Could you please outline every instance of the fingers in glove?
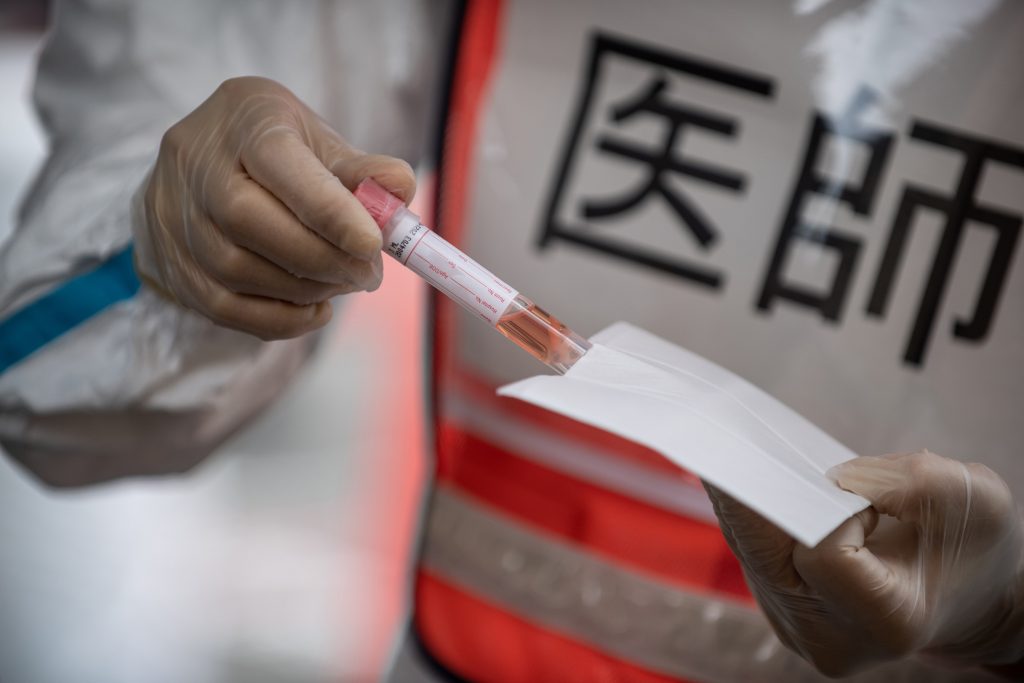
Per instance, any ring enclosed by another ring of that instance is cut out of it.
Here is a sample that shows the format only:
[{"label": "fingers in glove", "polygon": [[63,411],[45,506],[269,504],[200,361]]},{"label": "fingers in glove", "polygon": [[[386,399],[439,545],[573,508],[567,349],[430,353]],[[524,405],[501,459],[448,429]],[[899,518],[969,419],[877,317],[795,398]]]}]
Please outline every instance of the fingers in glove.
[{"label": "fingers in glove", "polygon": [[301,305],[320,303],[336,296],[359,290],[359,286],[353,283],[333,284],[297,277],[251,251],[233,244],[226,243],[215,252],[204,250],[196,254],[197,262],[219,282],[232,292],[270,298]]},{"label": "fingers in glove", "polygon": [[390,156],[375,154],[360,154],[344,158],[330,164],[329,168],[342,182],[346,187],[355,188],[364,178],[372,178],[389,192],[403,200],[407,205],[412,199],[416,190],[416,183],[414,171],[408,163],[403,160]]},{"label": "fingers in glove", "polygon": [[304,225],[338,248],[359,259],[370,260],[380,253],[383,240],[377,225],[355,197],[321,161],[296,129],[280,124],[266,130],[244,144],[241,151],[241,162],[244,169],[256,182],[280,200]]},{"label": "fingers in glove", "polygon": [[793,591],[798,590],[803,581],[793,568],[791,556],[795,541],[787,534],[763,517],[714,486],[704,482],[722,530],[728,544],[743,566],[748,580],[753,584],[762,584]]},{"label": "fingers in glove", "polygon": [[251,334],[267,341],[298,337],[326,325],[332,317],[332,307],[327,301],[306,305],[298,305],[275,299],[236,293],[227,288],[207,275],[202,275],[202,292],[192,298],[189,305],[220,325]]},{"label": "fingers in glove", "polygon": [[925,451],[915,453],[856,458],[832,468],[828,474],[843,488],[867,498],[879,512],[916,525],[920,528],[947,530],[968,519],[983,521],[990,519],[998,523],[1013,516],[1013,499],[1005,482],[989,468],[976,463],[966,464]]},{"label": "fingers in glove", "polygon": [[289,273],[303,278],[327,283],[356,285],[355,289],[371,291],[380,286],[383,270],[380,250],[367,259],[356,257],[339,248],[308,228],[279,200],[251,179],[238,177],[221,193],[207,200],[207,207],[213,221],[228,240],[261,256]]},{"label": "fingers in glove", "polygon": [[838,606],[838,613],[856,615],[858,621],[870,623],[891,610],[894,596],[891,590],[893,579],[890,569],[866,547],[866,540],[878,523],[878,514],[869,508],[850,518],[812,549],[797,543],[793,553],[794,566],[805,582],[828,603]]}]

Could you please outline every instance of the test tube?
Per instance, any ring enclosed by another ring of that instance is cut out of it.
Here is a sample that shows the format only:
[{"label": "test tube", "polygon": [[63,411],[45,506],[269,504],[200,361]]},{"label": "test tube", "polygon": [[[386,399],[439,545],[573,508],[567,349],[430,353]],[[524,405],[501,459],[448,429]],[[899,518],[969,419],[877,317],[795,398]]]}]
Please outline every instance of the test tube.
[{"label": "test tube", "polygon": [[418,274],[433,286],[494,328],[525,351],[560,374],[564,374],[591,346],[588,341],[431,230],[397,198],[368,177],[356,187],[355,195],[377,223],[383,233],[383,249],[395,259]]}]

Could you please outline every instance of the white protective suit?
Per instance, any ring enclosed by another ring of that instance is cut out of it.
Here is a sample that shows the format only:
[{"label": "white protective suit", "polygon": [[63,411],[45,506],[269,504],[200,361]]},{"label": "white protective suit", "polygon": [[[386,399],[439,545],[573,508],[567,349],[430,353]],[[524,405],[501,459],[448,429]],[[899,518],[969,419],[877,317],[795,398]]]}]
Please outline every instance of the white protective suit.
[{"label": "white protective suit", "polygon": [[[40,61],[34,96],[52,149],[24,205],[15,232],[0,248],[0,321],[10,318],[77,276],[112,258],[130,243],[130,198],[155,158],[162,134],[231,76],[258,75],[281,81],[357,146],[416,162],[428,121],[430,81],[435,76],[436,28],[445,22],[444,4],[394,0],[370,2],[173,2],[118,0],[55,2],[53,22]],[[195,464],[272,400],[310,351],[317,336],[269,343],[223,328],[142,288],[38,349],[0,374],[0,441],[6,451],[51,485],[76,485],[125,475],[180,471]]]}]

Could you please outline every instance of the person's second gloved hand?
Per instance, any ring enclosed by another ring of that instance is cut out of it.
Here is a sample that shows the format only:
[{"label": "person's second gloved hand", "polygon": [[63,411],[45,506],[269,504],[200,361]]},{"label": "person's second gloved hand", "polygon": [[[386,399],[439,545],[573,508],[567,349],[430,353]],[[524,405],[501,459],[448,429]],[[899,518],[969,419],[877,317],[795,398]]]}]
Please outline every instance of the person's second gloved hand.
[{"label": "person's second gloved hand", "polygon": [[1024,536],[1020,515],[1008,487],[998,475],[982,465],[962,463],[927,453],[855,458],[830,472],[841,487],[864,496],[874,505],[845,523],[813,549],[803,546],[754,512],[706,484],[728,544],[742,563],[748,584],[782,642],[829,675],[847,674],[875,663],[923,652],[964,663],[994,665],[1018,662],[1024,655]]},{"label": "person's second gloved hand", "polygon": [[135,196],[133,226],[136,268],[143,281],[171,298],[222,325],[268,339],[295,337],[324,325],[331,317],[329,298],[341,294],[378,287],[382,274],[380,230],[350,191],[365,177],[370,177],[407,202],[415,192],[415,176],[407,163],[392,157],[364,154],[351,146],[287,89],[268,79],[250,77],[227,80],[205,102],[166,132],[154,168]]}]

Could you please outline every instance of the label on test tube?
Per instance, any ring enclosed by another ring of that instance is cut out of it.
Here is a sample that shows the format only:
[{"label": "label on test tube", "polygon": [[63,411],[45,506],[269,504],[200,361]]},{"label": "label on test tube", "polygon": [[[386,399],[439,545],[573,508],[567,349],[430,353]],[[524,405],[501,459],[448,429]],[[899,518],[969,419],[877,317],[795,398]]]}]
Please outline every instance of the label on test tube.
[{"label": "label on test tube", "polygon": [[425,226],[417,223],[405,229],[401,225],[391,236],[391,242],[385,247],[389,254],[425,279],[492,325],[496,325],[518,292],[512,288]]}]

